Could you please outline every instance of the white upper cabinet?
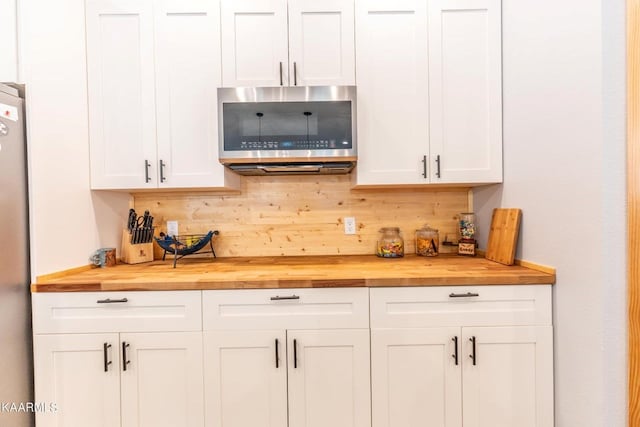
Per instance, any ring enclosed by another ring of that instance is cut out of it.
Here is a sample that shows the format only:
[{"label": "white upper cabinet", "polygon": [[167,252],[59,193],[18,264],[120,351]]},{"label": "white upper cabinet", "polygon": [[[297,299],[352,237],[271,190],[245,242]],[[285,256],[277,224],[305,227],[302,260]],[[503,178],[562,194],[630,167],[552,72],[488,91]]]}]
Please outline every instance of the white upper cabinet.
[{"label": "white upper cabinet", "polygon": [[501,33],[501,0],[356,0],[356,53],[358,92],[358,164],[354,182],[359,186],[418,184],[477,184],[502,182]]},{"label": "white upper cabinet", "polygon": [[86,4],[87,51],[89,112],[92,188],[141,188],[149,185],[149,176],[156,173],[156,133],[153,30],[153,6],[151,0],[88,0]]},{"label": "white upper cabinet", "polygon": [[501,0],[429,0],[429,44],[430,134],[431,158],[439,159],[439,167],[431,169],[431,182],[462,183],[502,182],[502,103],[501,80]]},{"label": "white upper cabinet", "polygon": [[222,81],[224,87],[261,86],[328,85],[346,85],[355,83],[354,30],[353,1],[347,0],[312,1],[307,0],[253,0],[222,0]]},{"label": "white upper cabinet", "polygon": [[273,86],[288,85],[287,8],[287,0],[222,0],[221,10],[222,16],[222,61],[223,87],[260,86]]},{"label": "white upper cabinet", "polygon": [[220,31],[220,9],[218,0],[87,0],[86,14],[89,97],[91,176],[93,189],[200,188],[237,188],[239,179],[223,168],[218,161],[216,89],[221,85]]},{"label": "white upper cabinet", "polygon": [[221,84],[220,30],[220,15],[219,2],[215,0],[159,0],[155,8],[155,41],[157,112],[158,187],[224,187],[225,168],[218,162],[217,89]]},{"label": "white upper cabinet", "polygon": [[296,0],[289,2],[289,65],[290,85],[310,86],[323,85],[355,85],[355,62],[354,7],[353,1],[345,0]]},{"label": "white upper cabinet", "polygon": [[424,183],[422,159],[428,152],[429,137],[428,118],[428,94],[427,3],[423,0],[356,0],[356,53],[358,89],[357,94],[358,163],[356,171],[358,184],[376,185]]}]

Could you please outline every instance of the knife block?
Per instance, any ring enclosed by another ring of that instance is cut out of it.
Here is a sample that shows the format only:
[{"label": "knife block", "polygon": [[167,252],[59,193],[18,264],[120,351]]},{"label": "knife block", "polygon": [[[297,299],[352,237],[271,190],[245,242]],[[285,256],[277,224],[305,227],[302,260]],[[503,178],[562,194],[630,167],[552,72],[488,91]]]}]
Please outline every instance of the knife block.
[{"label": "knife block", "polygon": [[135,264],[153,261],[154,257],[153,250],[153,241],[147,243],[131,244],[131,235],[127,229],[124,229],[122,235],[121,258],[121,262],[128,264]]}]

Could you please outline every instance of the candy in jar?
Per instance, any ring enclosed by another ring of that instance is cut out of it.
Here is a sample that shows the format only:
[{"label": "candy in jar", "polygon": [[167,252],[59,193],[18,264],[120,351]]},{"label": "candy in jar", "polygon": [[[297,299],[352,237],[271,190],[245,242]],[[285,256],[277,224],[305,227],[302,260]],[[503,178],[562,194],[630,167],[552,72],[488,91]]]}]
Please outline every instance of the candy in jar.
[{"label": "candy in jar", "polygon": [[385,227],[379,230],[379,235],[377,243],[376,254],[377,256],[387,258],[395,258],[404,256],[404,241],[400,235],[400,231],[398,227]]},{"label": "candy in jar", "polygon": [[438,230],[425,225],[422,229],[416,230],[416,254],[422,256],[438,256],[439,235]]},{"label": "candy in jar", "polygon": [[475,239],[475,213],[461,213],[459,216],[459,239]]}]

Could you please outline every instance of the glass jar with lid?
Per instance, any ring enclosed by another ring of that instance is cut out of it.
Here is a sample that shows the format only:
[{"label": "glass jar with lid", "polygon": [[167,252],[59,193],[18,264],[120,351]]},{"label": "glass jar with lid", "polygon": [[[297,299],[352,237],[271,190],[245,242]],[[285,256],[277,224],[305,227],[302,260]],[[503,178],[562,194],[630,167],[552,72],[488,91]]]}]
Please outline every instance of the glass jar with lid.
[{"label": "glass jar with lid", "polygon": [[400,234],[400,229],[397,227],[384,227],[379,230],[376,251],[376,255],[380,257],[389,258],[396,258],[404,256],[404,241]]},{"label": "glass jar with lid", "polygon": [[439,233],[437,229],[432,228],[428,225],[426,225],[421,229],[416,230],[416,254],[420,256],[437,256],[439,248]]},{"label": "glass jar with lid", "polygon": [[466,240],[471,240],[475,239],[475,214],[472,212],[465,213],[459,213],[459,239]]}]

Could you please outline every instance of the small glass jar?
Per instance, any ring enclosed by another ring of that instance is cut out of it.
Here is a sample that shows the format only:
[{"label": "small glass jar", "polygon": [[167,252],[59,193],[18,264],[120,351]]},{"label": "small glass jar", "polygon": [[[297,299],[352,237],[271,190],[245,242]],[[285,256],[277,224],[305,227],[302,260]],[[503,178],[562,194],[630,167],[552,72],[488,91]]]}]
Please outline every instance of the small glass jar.
[{"label": "small glass jar", "polygon": [[389,258],[396,258],[404,256],[404,241],[400,234],[400,231],[398,227],[384,227],[379,230],[379,232],[376,250],[376,255],[380,257]]},{"label": "small glass jar", "polygon": [[471,212],[472,213],[463,213],[459,214],[459,239],[464,240],[471,240],[475,239],[475,214]]},{"label": "small glass jar", "polygon": [[420,256],[438,256],[439,240],[439,231],[426,225],[421,229],[416,230],[416,254]]}]

